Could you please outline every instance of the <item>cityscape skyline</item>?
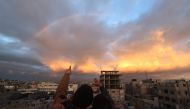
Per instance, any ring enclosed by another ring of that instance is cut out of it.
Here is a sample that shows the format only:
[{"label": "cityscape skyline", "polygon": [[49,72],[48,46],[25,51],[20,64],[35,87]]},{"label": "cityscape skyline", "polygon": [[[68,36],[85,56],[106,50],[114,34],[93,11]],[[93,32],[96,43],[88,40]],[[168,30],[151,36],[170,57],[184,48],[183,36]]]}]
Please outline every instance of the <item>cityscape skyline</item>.
[{"label": "cityscape skyline", "polygon": [[[190,80],[180,79],[170,79],[164,80],[148,78],[141,80],[137,79],[133,79],[127,82],[122,82],[121,80],[122,74],[117,71],[101,71],[99,78],[100,82],[103,86],[98,86],[99,82],[98,79],[94,79],[93,81],[69,82],[67,86],[67,91],[65,92],[67,99],[72,98],[76,91],[80,89],[84,84],[88,85],[92,90],[94,97],[94,102],[96,97],[101,93],[101,88],[105,88],[106,91],[111,98],[116,109],[189,109],[190,103],[189,105],[190,89],[189,91],[190,84]],[[63,75],[63,81],[58,83],[50,81],[22,81],[16,80],[0,79],[0,89],[1,109],[31,109],[48,109],[52,106],[55,95],[57,92],[60,84],[65,84],[64,77]],[[100,105],[103,106],[103,104]]]},{"label": "cityscape skyline", "polygon": [[23,0],[13,1],[2,0],[0,3],[0,72],[0,78],[20,79],[31,80],[57,80],[63,74],[59,72],[66,70],[68,66],[72,65],[73,79],[80,80],[88,80],[98,76],[101,70],[118,70],[123,74],[125,79],[132,78],[146,78],[147,74],[150,78],[167,79],[172,79],[181,78],[190,79],[190,33],[189,29],[190,25],[189,21],[190,17],[190,0],[173,0],[172,2],[168,0],[146,0],[148,1],[140,0],[104,0],[100,1],[94,0],[77,0],[73,1],[69,0],[51,0],[27,1]]}]

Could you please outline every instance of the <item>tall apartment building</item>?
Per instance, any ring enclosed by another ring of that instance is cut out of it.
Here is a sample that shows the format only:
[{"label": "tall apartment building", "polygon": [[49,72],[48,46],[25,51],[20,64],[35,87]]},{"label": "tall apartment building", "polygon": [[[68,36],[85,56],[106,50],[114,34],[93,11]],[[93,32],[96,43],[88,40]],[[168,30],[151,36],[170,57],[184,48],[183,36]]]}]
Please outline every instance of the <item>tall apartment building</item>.
[{"label": "tall apartment building", "polygon": [[115,104],[116,108],[121,109],[123,108],[123,104],[125,99],[125,95],[124,90],[121,86],[121,82],[120,78],[121,74],[120,75],[119,71],[101,71],[100,80],[100,81],[105,88],[107,89]]},{"label": "tall apartment building", "polygon": [[189,109],[190,105],[190,91],[188,81],[184,80],[167,80],[169,81],[162,82],[159,87],[159,94],[158,92],[159,98],[159,104],[161,109]]}]

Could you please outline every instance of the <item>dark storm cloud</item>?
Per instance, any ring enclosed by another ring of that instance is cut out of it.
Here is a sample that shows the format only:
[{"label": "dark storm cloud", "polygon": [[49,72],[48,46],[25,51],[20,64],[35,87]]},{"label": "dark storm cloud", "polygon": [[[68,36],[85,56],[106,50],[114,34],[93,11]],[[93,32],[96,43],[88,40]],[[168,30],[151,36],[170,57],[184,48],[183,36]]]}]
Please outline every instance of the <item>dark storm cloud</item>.
[{"label": "dark storm cloud", "polygon": [[[19,41],[10,44],[2,45],[0,46],[1,48],[2,55],[7,54],[21,55],[25,55],[25,57],[34,57],[37,48],[33,48],[34,43],[31,43],[31,40],[33,40],[33,36],[42,29],[52,23],[69,16],[79,13],[78,9],[86,12],[94,10],[97,5],[101,5],[110,1],[108,0],[100,2],[90,1],[78,1],[56,0],[37,0],[39,1],[24,0],[12,1],[2,0],[0,3],[0,33],[4,35],[5,37],[9,37],[13,38]],[[82,5],[84,9],[80,9],[80,5],[78,8],[78,3]],[[43,48],[39,51],[44,51],[48,47],[53,48],[49,46],[44,49]],[[26,54],[18,53],[19,52],[27,52]],[[25,49],[25,48],[30,49],[27,51],[21,49]],[[77,49],[73,50],[77,52]],[[89,24],[90,20],[90,18],[88,22]],[[56,34],[61,34],[60,32]],[[86,35],[83,37],[87,37]],[[79,46],[79,48],[83,48],[81,47]],[[97,48],[101,48],[99,47],[97,46]],[[5,56],[2,58],[6,58]],[[91,8],[90,10],[88,9]]]},{"label": "dark storm cloud", "polygon": [[[1,0],[0,3],[0,32],[9,36],[18,37],[23,40],[23,39],[27,39],[32,36],[42,28],[57,20],[74,14],[81,13],[83,14],[83,12],[93,11],[97,10],[95,6],[99,6],[102,7],[104,4],[109,2],[111,0],[103,0],[100,2],[95,1],[97,0],[78,0],[74,1],[66,0],[39,0],[35,1],[29,0],[21,0],[13,1],[5,0]],[[83,5],[81,6],[78,5]]]},{"label": "dark storm cloud", "polygon": [[[27,78],[32,78],[29,76],[31,72],[40,72],[38,71],[45,72],[49,72],[44,65],[43,66],[39,59],[34,50],[37,50],[32,46],[34,45],[30,41],[36,33],[46,26],[50,23],[62,18],[73,14],[74,13],[72,9],[71,8],[72,3],[65,0],[64,1],[60,0],[40,0],[33,2],[35,1],[27,0],[21,0],[13,1],[1,0],[0,3],[0,29],[1,37],[0,49],[1,47],[0,56],[1,63],[0,67],[1,71],[5,71],[2,73],[9,74],[10,70],[12,75],[13,76],[9,75],[9,76],[14,78],[16,74],[19,74],[15,77],[19,77],[20,73],[20,72],[24,75],[19,78],[23,78],[25,74]],[[83,4],[87,7],[90,6],[85,3],[83,3]],[[40,76],[40,73],[39,74],[38,76]]]},{"label": "dark storm cloud", "polygon": [[69,7],[69,3],[65,0],[64,2],[61,0],[40,0],[36,1],[26,0],[21,0],[13,1],[1,0],[0,3],[0,28],[0,32],[8,35],[9,36],[17,37],[23,40],[29,37],[30,37],[41,28],[48,24],[56,19],[60,18],[71,13],[72,10]]},{"label": "dark storm cloud", "polygon": [[[0,61],[0,79],[7,79],[5,78],[16,80],[14,79],[29,81],[52,81],[59,82],[60,78],[63,76],[63,72],[57,75],[52,74],[48,68],[44,68],[44,66],[34,65],[20,63],[16,62],[12,62]],[[73,72],[72,76],[71,77],[72,81],[70,82],[87,81],[92,81],[93,79],[99,77],[95,74],[80,74],[80,72]]]},{"label": "dark storm cloud", "polygon": [[[2,72],[4,73],[8,73],[11,68],[14,73],[14,71],[19,72],[26,72],[22,75],[26,75],[32,71],[37,72],[41,69],[46,69],[46,65],[45,67],[40,61],[34,50],[30,47],[33,45],[29,43],[30,40],[36,32],[56,19],[61,18],[68,15],[72,13],[72,11],[69,6],[70,6],[69,2],[65,1],[57,0],[51,1],[53,0],[40,0],[33,2],[35,1],[27,0],[21,0],[13,1],[1,0],[0,3],[0,36],[1,40],[0,47],[0,60],[4,62],[2,63],[1,61],[0,69],[6,72]],[[44,71],[41,72],[50,72],[46,70]]]},{"label": "dark storm cloud", "polygon": [[[15,0],[17,1],[0,0],[0,36],[1,40],[0,47],[0,68],[5,75],[14,75],[13,71],[18,72],[14,74],[24,75],[28,78],[37,71],[36,78],[51,78],[50,70],[43,64],[46,64],[44,60],[66,59],[78,64],[79,67],[81,63],[88,63],[87,60],[91,59],[96,61],[95,64],[99,64],[108,62],[111,60],[117,60],[120,56],[127,55],[133,55],[133,53],[138,53],[151,48],[155,44],[160,43],[153,38],[153,33],[157,30],[163,30],[164,46],[172,47],[177,51],[183,51],[184,53],[189,53],[190,37],[190,30],[189,32],[190,24],[189,20],[190,18],[190,0],[172,0],[174,1],[164,0],[156,1],[156,3],[152,9],[135,20],[130,22],[126,22],[118,23],[116,27],[111,27],[105,23],[105,19],[101,18],[105,13],[109,15],[109,8],[105,8],[105,4],[109,4],[111,0],[106,0],[102,2],[97,1],[83,0],[70,1],[64,0],[40,0],[36,1],[28,0]],[[155,74],[150,74],[159,77],[159,75],[170,74],[174,77],[183,73],[188,75],[189,69],[183,67],[183,70],[174,69],[169,71],[155,72]],[[48,72],[46,77],[44,72]],[[178,72],[176,73],[166,73],[168,72]],[[133,2],[134,5],[137,2]],[[133,75],[139,75],[137,73]],[[76,76],[77,79],[80,76]],[[94,77],[94,75],[89,77]]]},{"label": "dark storm cloud", "polygon": [[84,16],[72,16],[68,18],[62,19],[58,21],[47,27],[39,33],[36,36],[34,40],[36,47],[44,59],[45,58],[55,59],[55,57],[60,58],[61,60],[62,57],[68,59],[70,59],[76,62],[83,63],[89,58],[102,59],[102,58],[108,51],[109,47],[109,43],[113,41],[115,33],[113,31],[115,30],[106,28],[102,23],[96,19],[96,15],[88,15]]}]

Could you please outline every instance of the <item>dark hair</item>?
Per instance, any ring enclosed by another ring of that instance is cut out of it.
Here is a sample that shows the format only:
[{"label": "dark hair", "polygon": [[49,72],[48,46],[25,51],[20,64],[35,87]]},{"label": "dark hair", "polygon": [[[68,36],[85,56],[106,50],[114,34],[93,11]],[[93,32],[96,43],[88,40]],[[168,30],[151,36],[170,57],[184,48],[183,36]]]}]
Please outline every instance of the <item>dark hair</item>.
[{"label": "dark hair", "polygon": [[72,101],[75,106],[81,108],[86,108],[90,105],[92,104],[93,98],[93,92],[91,87],[85,84],[86,85],[81,85],[77,90],[74,95]]},{"label": "dark hair", "polygon": [[104,95],[102,94],[98,94],[94,99],[92,107],[92,109],[112,109],[112,105],[108,98]]}]

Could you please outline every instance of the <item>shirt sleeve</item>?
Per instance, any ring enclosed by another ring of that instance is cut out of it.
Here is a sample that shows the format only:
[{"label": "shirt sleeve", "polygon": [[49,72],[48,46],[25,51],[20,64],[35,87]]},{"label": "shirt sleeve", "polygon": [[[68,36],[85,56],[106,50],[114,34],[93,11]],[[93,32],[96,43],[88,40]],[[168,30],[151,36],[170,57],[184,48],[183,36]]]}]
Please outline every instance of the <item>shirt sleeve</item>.
[{"label": "shirt sleeve", "polygon": [[70,78],[70,74],[65,73],[60,82],[57,88],[55,96],[54,101],[52,105],[52,108],[50,109],[64,109],[64,107],[62,103],[63,96],[64,97],[66,97],[68,88],[68,86]]},{"label": "shirt sleeve", "polygon": [[58,88],[57,88],[55,97],[64,96],[68,95],[67,94],[68,86],[70,78],[70,74],[65,73],[65,74],[62,78],[59,85],[58,84]]}]

